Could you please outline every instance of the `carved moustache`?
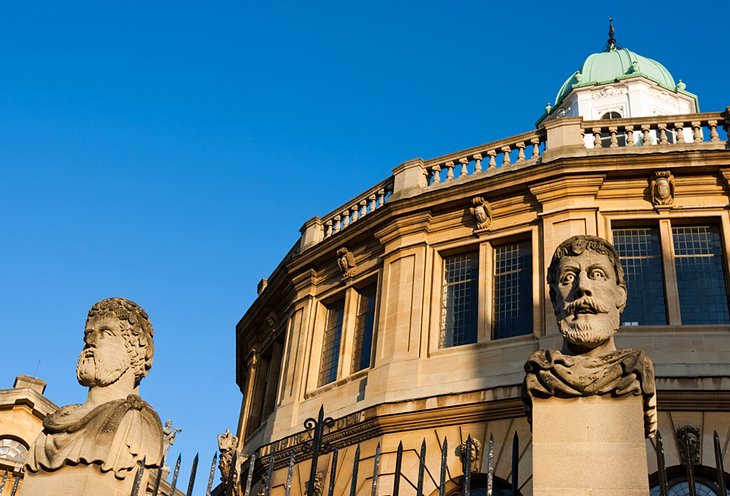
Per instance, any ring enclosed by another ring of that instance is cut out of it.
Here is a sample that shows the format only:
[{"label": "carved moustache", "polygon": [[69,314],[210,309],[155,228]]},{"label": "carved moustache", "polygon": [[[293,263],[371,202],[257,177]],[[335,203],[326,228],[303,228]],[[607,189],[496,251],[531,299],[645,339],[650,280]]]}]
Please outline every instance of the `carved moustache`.
[{"label": "carved moustache", "polygon": [[610,309],[601,303],[595,300],[590,296],[585,296],[574,301],[570,302],[565,305],[563,310],[565,315],[572,315],[575,319],[578,314],[589,313],[597,314],[602,313],[609,313]]}]

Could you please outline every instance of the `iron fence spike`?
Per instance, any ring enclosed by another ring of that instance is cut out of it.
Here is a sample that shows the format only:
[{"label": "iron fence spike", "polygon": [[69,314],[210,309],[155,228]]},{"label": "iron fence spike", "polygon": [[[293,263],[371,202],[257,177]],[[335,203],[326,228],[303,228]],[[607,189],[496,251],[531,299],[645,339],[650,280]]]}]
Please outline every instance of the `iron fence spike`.
[{"label": "iron fence spike", "polygon": [[269,457],[267,470],[267,474],[265,484],[264,496],[269,496],[271,490],[271,486],[273,475],[274,464],[275,454],[275,450],[273,446],[272,447]]},{"label": "iron fence spike", "polygon": [[0,493],[1,495],[4,488],[8,477],[8,470],[6,469],[1,481],[0,482]]},{"label": "iron fence spike", "polygon": [[334,496],[334,491],[335,479],[337,466],[338,456],[338,451],[335,447],[332,454],[332,459],[330,471],[330,475],[328,489],[328,496]]},{"label": "iron fence spike", "polygon": [[238,455],[237,449],[233,454],[229,468],[229,472],[227,475],[225,490],[225,496],[231,496],[233,487],[235,474],[237,469],[236,470]]},{"label": "iron fence spike", "polygon": [[248,460],[249,466],[249,470],[247,475],[246,486],[244,492],[244,496],[249,496],[251,492],[252,481],[256,458],[256,454],[253,452]]},{"label": "iron fence spike", "polygon": [[493,433],[490,433],[488,444],[487,457],[487,469],[488,473],[487,482],[487,496],[493,496],[494,474],[494,444]]},{"label": "iron fence spike", "polygon": [[19,483],[22,477],[22,470],[23,469],[19,470],[15,478],[15,480],[12,487],[10,496],[15,496],[17,492],[19,485]]},{"label": "iron fence spike", "polygon": [[398,446],[396,456],[396,461],[394,477],[393,491],[392,496],[399,496],[400,477],[402,464],[403,450],[403,445],[401,440]]},{"label": "iron fence spike", "polygon": [[687,479],[688,484],[689,496],[697,496],[694,475],[694,469],[691,457],[691,452],[689,436],[685,436],[683,442],[684,460],[685,464]]},{"label": "iron fence spike", "polygon": [[439,481],[439,496],[444,496],[445,492],[445,488],[447,461],[447,455],[448,445],[447,440],[445,437],[442,445],[441,456],[440,476]]},{"label": "iron fence spike", "polygon": [[161,483],[162,476],[162,472],[165,464],[165,455],[163,454],[155,479],[155,482],[153,488],[152,496],[158,496]]},{"label": "iron fence spike", "polygon": [[181,454],[180,454],[177,459],[171,483],[170,495],[174,495],[181,464]]},{"label": "iron fence spike", "polygon": [[425,439],[423,439],[420,450],[419,455],[419,465],[418,472],[417,485],[416,496],[423,496],[423,483],[425,463],[426,445]]},{"label": "iron fence spike", "polygon": [[357,488],[357,479],[359,467],[360,451],[360,445],[358,445],[355,452],[353,465],[352,476],[350,491],[350,496],[356,496]]},{"label": "iron fence spike", "polygon": [[665,458],[664,455],[663,441],[661,435],[658,431],[655,438],[655,452],[657,460],[658,473],[659,477],[659,482],[660,496],[667,496],[668,489]]},{"label": "iron fence spike", "polygon": [[207,484],[205,496],[211,496],[212,488],[213,483],[215,475],[215,471],[217,463],[217,452],[214,452],[214,456],[213,456],[210,470],[209,475],[208,484]]},{"label": "iron fence spike", "polygon": [[296,449],[292,447],[287,468],[287,475],[285,487],[285,496],[290,496],[291,492],[291,488],[293,475],[293,470],[296,454]]},{"label": "iron fence spike", "polygon": [[132,486],[131,496],[138,496],[141,484],[142,477],[144,472],[146,461],[146,457],[140,462],[136,463],[140,464],[135,475]]},{"label": "iron fence spike", "polygon": [[517,431],[514,432],[512,447],[512,463],[511,484],[512,494],[517,494],[518,489],[519,469],[519,437]]},{"label": "iron fence spike", "polygon": [[463,486],[464,488],[464,496],[470,496],[471,486],[471,454],[473,443],[472,439],[470,434],[469,434],[464,445],[465,446],[461,453],[464,478]]},{"label": "iron fence spike", "polygon": [[727,490],[725,478],[724,473],[724,463],[723,456],[720,443],[720,439],[717,431],[714,431],[713,439],[715,458],[716,467],[717,479],[718,486],[720,490],[720,494],[725,495],[727,494]]},{"label": "iron fence spike", "polygon": [[377,496],[377,486],[379,474],[379,469],[381,450],[379,441],[376,448],[374,460],[373,475],[371,490],[371,496]]},{"label": "iron fence spike", "polygon": [[[194,458],[191,470],[191,473],[187,490],[186,496],[192,496],[192,493],[194,485],[197,468],[199,460],[199,455],[197,452]],[[174,496],[173,494],[169,496]]]}]

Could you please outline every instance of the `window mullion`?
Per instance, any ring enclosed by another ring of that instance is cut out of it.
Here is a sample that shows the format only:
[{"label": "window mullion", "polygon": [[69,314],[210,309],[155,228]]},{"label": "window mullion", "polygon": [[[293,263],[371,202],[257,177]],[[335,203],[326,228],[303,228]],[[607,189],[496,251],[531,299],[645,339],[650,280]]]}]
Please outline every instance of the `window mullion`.
[{"label": "window mullion", "polygon": [[679,296],[674,258],[674,248],[673,244],[671,222],[667,219],[662,219],[659,223],[659,227],[663,268],[665,276],[665,292],[669,325],[680,325],[681,321]]}]

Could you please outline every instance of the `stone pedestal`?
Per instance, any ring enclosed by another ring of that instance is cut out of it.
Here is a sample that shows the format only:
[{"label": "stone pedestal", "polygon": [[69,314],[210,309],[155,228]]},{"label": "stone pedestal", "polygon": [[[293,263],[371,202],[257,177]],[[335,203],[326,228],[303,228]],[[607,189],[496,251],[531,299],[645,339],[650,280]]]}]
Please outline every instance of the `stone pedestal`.
[{"label": "stone pedestal", "polygon": [[621,397],[599,396],[565,399],[553,397],[546,399],[532,398],[533,496],[645,496],[649,495],[647,460],[644,429],[644,410],[642,397],[630,395]]},{"label": "stone pedestal", "polygon": [[[112,472],[101,472],[96,465],[78,465],[76,466],[65,466],[55,472],[28,472],[23,482],[22,496],[130,496],[135,475],[134,471],[123,480],[117,479]],[[146,470],[140,487],[145,489],[150,471]],[[140,489],[140,494],[144,494],[144,490]]]}]

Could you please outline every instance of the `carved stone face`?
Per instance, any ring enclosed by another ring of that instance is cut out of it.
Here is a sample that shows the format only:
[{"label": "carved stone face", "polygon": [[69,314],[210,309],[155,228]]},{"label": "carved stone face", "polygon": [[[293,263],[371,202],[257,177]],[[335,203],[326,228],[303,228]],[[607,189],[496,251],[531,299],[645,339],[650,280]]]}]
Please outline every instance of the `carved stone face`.
[{"label": "carved stone face", "polygon": [[561,334],[569,343],[585,348],[593,349],[608,341],[618,330],[620,319],[620,312],[626,301],[626,290],[618,284],[613,266],[607,256],[586,249],[580,256],[564,256],[559,262],[559,275],[555,291],[554,307]]},{"label": "carved stone face", "polygon": [[102,386],[107,386],[117,381],[131,365],[131,360],[127,350],[119,319],[111,312],[91,317],[87,320],[84,339],[85,345],[79,357],[77,368],[77,378],[80,384],[87,387]]}]

